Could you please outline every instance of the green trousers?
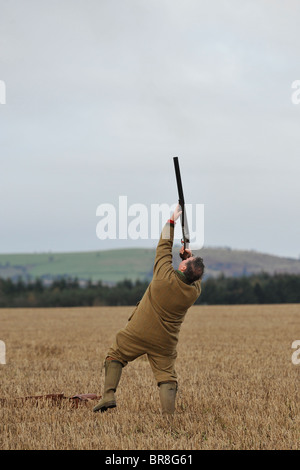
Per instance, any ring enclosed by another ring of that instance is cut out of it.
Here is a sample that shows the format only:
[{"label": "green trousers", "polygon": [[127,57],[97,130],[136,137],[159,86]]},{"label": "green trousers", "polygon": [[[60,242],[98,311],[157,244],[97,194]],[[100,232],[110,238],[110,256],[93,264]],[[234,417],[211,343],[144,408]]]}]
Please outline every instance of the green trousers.
[{"label": "green trousers", "polygon": [[134,360],[138,357],[146,354],[148,359],[156,381],[158,385],[162,382],[177,382],[177,377],[175,369],[175,362],[177,355],[176,350],[170,351],[164,351],[163,347],[159,347],[146,343],[141,339],[133,336],[124,328],[117,333],[115,341],[108,351],[107,356],[111,357],[120,362],[125,366],[130,362]]}]

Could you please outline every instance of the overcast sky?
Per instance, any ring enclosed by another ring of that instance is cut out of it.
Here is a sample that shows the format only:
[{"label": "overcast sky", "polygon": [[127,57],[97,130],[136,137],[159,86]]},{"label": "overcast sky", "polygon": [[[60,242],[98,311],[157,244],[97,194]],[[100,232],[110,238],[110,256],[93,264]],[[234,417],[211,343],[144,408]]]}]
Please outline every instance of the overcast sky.
[{"label": "overcast sky", "polygon": [[150,209],[152,203],[176,203],[177,195],[172,157],[179,155],[186,202],[205,204],[205,246],[227,246],[240,249],[251,249],[283,256],[298,257],[300,253],[299,182],[300,158],[300,106],[292,103],[292,83],[300,78],[300,5],[299,1],[254,0],[45,0],[0,0],[0,79],[6,83],[6,104],[0,104],[0,253],[97,250],[133,246],[155,246],[156,240],[99,240],[96,235],[96,209],[102,203],[112,203],[118,211],[118,196],[127,195],[129,205],[140,202]]}]

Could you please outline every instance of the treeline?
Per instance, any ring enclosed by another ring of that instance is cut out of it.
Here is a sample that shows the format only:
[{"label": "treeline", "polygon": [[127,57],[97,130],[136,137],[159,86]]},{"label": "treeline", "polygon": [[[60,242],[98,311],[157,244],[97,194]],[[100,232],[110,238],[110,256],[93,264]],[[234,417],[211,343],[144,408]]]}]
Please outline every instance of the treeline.
[{"label": "treeline", "polygon": [[[101,281],[95,284],[88,281],[83,287],[77,279],[64,279],[56,280],[47,286],[38,278],[33,282],[27,283],[22,280],[15,282],[9,279],[0,279],[0,308],[21,307],[64,307],[87,306],[128,306],[135,305],[142,297],[148,286],[148,282],[124,280],[113,286],[104,285]],[[300,303],[300,275],[282,274],[271,275],[263,274],[234,278],[222,276],[205,280],[202,284],[202,294],[195,304],[214,305],[253,304]]]},{"label": "treeline", "polygon": [[0,308],[19,307],[65,307],[88,306],[100,306],[135,305],[142,297],[148,285],[148,282],[142,282],[138,280],[134,283],[129,280],[122,281],[113,286],[107,286],[100,281],[95,284],[89,281],[83,287],[77,279],[64,279],[54,280],[51,284],[47,286],[39,279],[29,283],[26,283],[22,280],[15,282],[9,279],[0,279]]},{"label": "treeline", "polygon": [[226,277],[222,275],[215,279],[209,278],[203,284],[202,293],[196,304],[230,305],[235,304],[265,304],[288,303],[300,303],[300,275],[288,274],[280,274],[270,275],[266,273],[261,274],[239,277]]}]

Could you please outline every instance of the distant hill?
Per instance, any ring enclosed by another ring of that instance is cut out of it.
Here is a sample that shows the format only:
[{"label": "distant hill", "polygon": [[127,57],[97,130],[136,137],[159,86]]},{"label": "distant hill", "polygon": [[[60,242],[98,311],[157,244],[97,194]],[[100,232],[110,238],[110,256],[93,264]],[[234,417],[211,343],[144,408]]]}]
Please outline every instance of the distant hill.
[{"label": "distant hill", "polygon": [[206,268],[207,275],[215,277],[222,273],[226,276],[238,277],[244,275],[249,275],[257,273],[264,272],[271,274],[279,273],[300,274],[300,260],[292,258],[279,257],[254,251],[238,250],[233,250],[229,248],[204,248],[202,251],[193,253],[203,257]]},{"label": "distant hill", "polygon": [[[155,249],[115,249],[117,250],[65,253],[19,254],[0,254],[0,277],[17,279],[21,277],[25,279],[34,279],[38,276],[46,281],[62,276],[95,281],[101,280],[106,283],[113,284],[126,278],[134,280],[151,280],[155,253]],[[216,277],[223,272],[225,276],[237,276],[248,275],[264,271],[271,274],[278,273],[291,273],[300,274],[300,260],[289,258],[284,258],[265,254],[254,251],[248,251],[232,250],[228,248],[205,248],[193,254],[203,256],[206,267],[206,277]],[[177,268],[180,260],[178,253],[178,247],[174,247],[174,267]]]}]

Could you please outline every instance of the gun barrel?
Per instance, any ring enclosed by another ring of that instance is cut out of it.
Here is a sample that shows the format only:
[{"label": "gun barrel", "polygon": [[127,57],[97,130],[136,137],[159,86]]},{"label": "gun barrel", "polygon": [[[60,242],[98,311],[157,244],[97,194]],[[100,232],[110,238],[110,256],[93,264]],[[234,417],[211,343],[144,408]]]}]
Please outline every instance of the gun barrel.
[{"label": "gun barrel", "polygon": [[178,188],[179,202],[180,203],[184,204],[184,197],[180,170],[178,157],[173,157],[174,164],[176,177],[177,185]]},{"label": "gun barrel", "polygon": [[182,184],[181,176],[178,157],[173,157],[174,164],[177,184],[179,200],[179,203],[182,209],[181,220],[183,239],[184,249],[188,248],[190,240],[189,239],[189,232],[187,220],[185,210],[185,203]]}]

